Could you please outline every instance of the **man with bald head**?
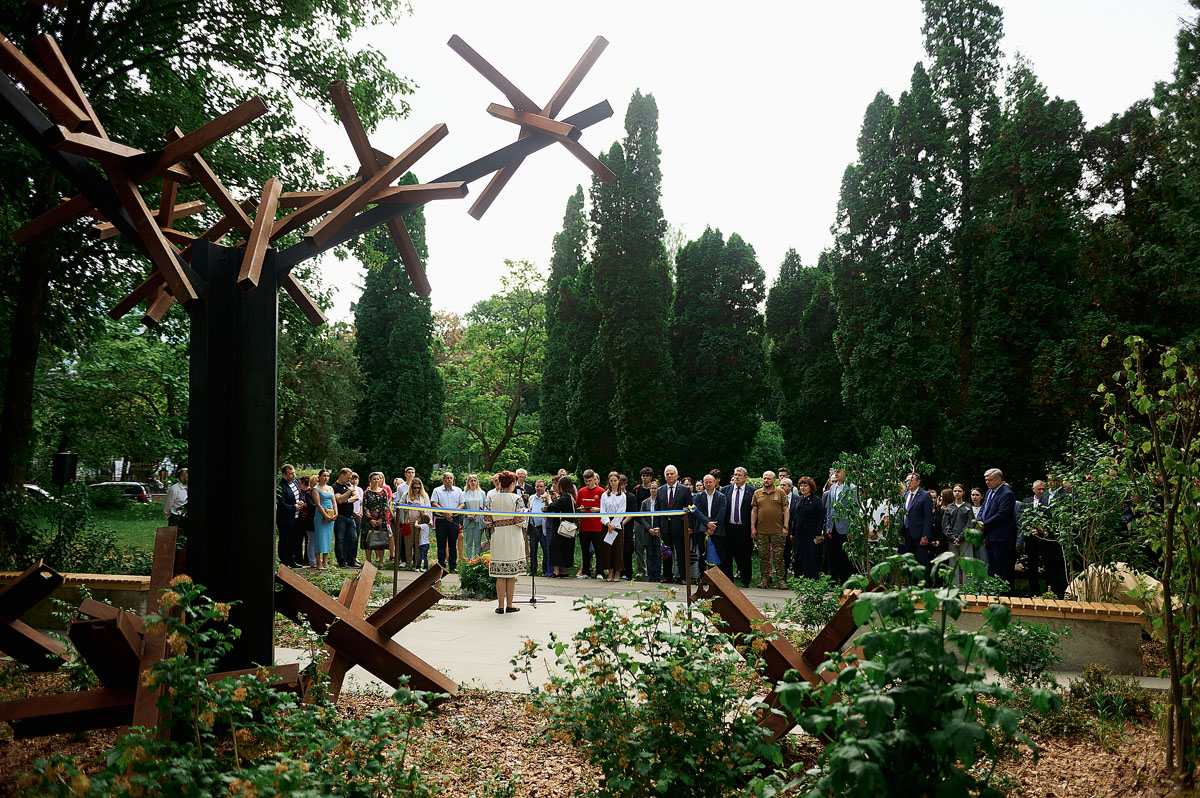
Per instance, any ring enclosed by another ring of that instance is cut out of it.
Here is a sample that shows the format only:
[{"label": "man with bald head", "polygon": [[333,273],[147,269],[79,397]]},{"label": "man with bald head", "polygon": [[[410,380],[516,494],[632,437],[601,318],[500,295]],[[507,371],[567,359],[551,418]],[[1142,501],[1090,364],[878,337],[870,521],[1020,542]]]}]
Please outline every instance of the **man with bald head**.
[{"label": "man with bald head", "polygon": [[775,472],[766,470],[763,475],[761,488],[756,491],[752,499],[751,524],[751,538],[757,542],[759,555],[760,571],[759,588],[767,588],[773,576],[777,589],[787,589],[787,578],[784,562],[784,549],[790,514],[790,498],[775,482]]},{"label": "man with bald head", "polygon": [[719,562],[724,562],[727,557],[725,519],[728,499],[717,488],[717,479],[711,474],[706,474],[702,481],[703,490],[693,496],[693,503],[696,509],[692,516],[692,579],[698,581],[700,573],[700,560],[707,554],[706,539],[711,540]]}]

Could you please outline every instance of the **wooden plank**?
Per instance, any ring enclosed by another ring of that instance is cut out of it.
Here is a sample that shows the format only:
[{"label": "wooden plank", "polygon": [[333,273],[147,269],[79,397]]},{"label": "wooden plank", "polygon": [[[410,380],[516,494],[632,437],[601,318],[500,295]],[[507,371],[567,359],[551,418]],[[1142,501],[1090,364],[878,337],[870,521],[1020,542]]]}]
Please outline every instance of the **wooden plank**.
[{"label": "wooden plank", "polygon": [[[146,685],[145,677],[166,654],[166,630],[159,629],[145,635],[138,668],[132,717],[132,724],[149,729],[159,724],[159,713],[156,703],[162,687],[151,689]],[[146,606],[146,615],[159,614],[161,591],[168,587],[173,576],[177,537],[177,528],[172,526],[158,528],[156,533],[150,585]],[[166,733],[165,727],[160,733]]]},{"label": "wooden plank", "polygon": [[34,38],[33,45],[49,77],[69,98],[73,100],[87,116],[89,121],[81,130],[103,137],[108,137],[95,111],[75,76],[73,71],[54,38],[47,34],[42,34]]},{"label": "wooden plank", "polygon": [[355,663],[393,687],[398,687],[402,676],[409,676],[409,686],[414,689],[446,693],[453,697],[459,692],[457,683],[402,646],[381,635],[361,618],[344,617],[330,627],[326,640],[334,647],[346,652]]},{"label": "wooden plank", "polygon": [[109,181],[129,215],[143,242],[152,261],[160,271],[175,298],[188,303],[198,298],[198,294],[184,273],[176,250],[162,235],[133,180],[111,171],[109,175]]},{"label": "wooden plank", "polygon": [[64,583],[64,577],[39,559],[25,570],[14,580],[0,589],[0,621],[10,621],[18,619],[44,600],[56,589]]},{"label": "wooden plank", "polygon": [[[129,146],[104,138],[86,133],[72,132],[60,125],[49,129],[44,136],[55,149],[89,158],[97,161],[106,167],[113,167],[125,170],[146,153]],[[140,183],[152,176],[162,177],[185,183],[194,182],[194,177],[180,166],[172,166],[149,172],[138,169],[127,172],[134,183]]]},{"label": "wooden plank", "polygon": [[448,42],[448,46],[457,53],[489,82],[503,93],[513,107],[519,110],[538,112],[542,109],[523,93],[462,39],[457,35],[453,35]]},{"label": "wooden plank", "polygon": [[607,46],[608,42],[603,36],[596,36],[574,67],[570,71],[541,112],[548,117],[553,118],[558,115]]},{"label": "wooden plank", "polygon": [[282,286],[311,323],[315,326],[321,326],[326,320],[322,312],[315,302],[299,283],[290,271],[281,280]]},{"label": "wooden plank", "polygon": [[464,197],[468,194],[469,187],[466,182],[424,184],[393,186],[383,189],[373,198],[372,202],[384,204],[391,203],[410,203],[414,202],[425,203],[431,201],[445,199],[456,199]]},{"label": "wooden plank", "polygon": [[[355,580],[346,580],[338,602],[346,606],[346,614],[360,619],[364,614],[373,588],[377,569],[372,563],[366,562]],[[349,656],[343,652],[327,646],[331,656],[325,670],[330,679],[330,692],[332,700],[336,702],[340,695],[345,675],[354,665]]]},{"label": "wooden plank", "polygon": [[[148,153],[147,156],[154,156],[154,164],[149,170],[157,172],[197,154],[201,150],[265,114],[268,109],[263,98],[256,96],[188,133],[180,136],[172,135],[167,145],[155,153]],[[177,127],[168,132],[174,134],[179,131]]]},{"label": "wooden plank", "polygon": [[[217,242],[238,225],[238,218],[225,214],[210,228],[201,234],[200,238],[215,242]],[[257,205],[257,200],[252,198],[244,201],[238,206],[242,217],[248,218],[247,214],[254,210]]]},{"label": "wooden plank", "polygon": [[580,129],[562,122],[554,120],[540,114],[516,110],[497,103],[493,103],[488,106],[487,111],[491,116],[526,127],[559,140],[578,140],[582,133]]},{"label": "wooden plank", "polygon": [[121,318],[143,300],[154,295],[157,288],[165,283],[161,272],[155,271],[130,293],[116,304],[109,312],[110,318],[116,320]]},{"label": "wooden plank", "polygon": [[602,183],[611,184],[615,181],[616,177],[614,173],[580,143],[569,140],[559,142],[589,169]]},{"label": "wooden plank", "polygon": [[134,688],[101,688],[61,695],[50,695],[0,703],[0,720],[9,723],[17,740],[60,733],[82,731],[128,725],[133,717]]},{"label": "wooden plank", "polygon": [[406,228],[398,218],[388,220],[388,227],[407,273],[419,296],[428,296],[431,291],[419,254]]},{"label": "wooden plank", "polygon": [[147,307],[142,319],[144,325],[152,327],[160,323],[174,302],[174,298],[167,290],[165,286],[159,286],[153,295],[147,299]]},{"label": "wooden plank", "polygon": [[371,198],[379,189],[392,183],[412,167],[419,159],[448,134],[448,128],[443,122],[434,126],[385,167],[367,179],[348,197],[304,236],[305,241],[314,246],[322,244],[359,211],[370,203]]},{"label": "wooden plank", "polygon": [[170,180],[163,180],[161,196],[159,207],[155,213],[157,225],[161,228],[170,228],[174,219],[174,213],[173,215],[178,184]]},{"label": "wooden plank", "polygon": [[162,234],[168,241],[174,244],[186,246],[190,246],[198,237],[186,232],[171,228],[162,228]]},{"label": "wooden plank", "polygon": [[481,219],[487,210],[514,174],[522,160],[512,165],[501,168],[490,179],[486,187],[478,196],[467,212],[475,219]]},{"label": "wooden plank", "polygon": [[285,192],[280,195],[278,206],[284,208],[299,208],[304,206],[325,196],[326,191],[297,191],[295,192]]},{"label": "wooden plank", "polygon": [[394,635],[402,628],[415,620],[423,612],[444,597],[437,589],[436,585],[448,573],[440,564],[435,564],[407,585],[395,596],[366,619],[368,623],[375,627],[383,634],[389,637]]},{"label": "wooden plank", "polygon": [[45,233],[56,229],[82,216],[92,209],[91,202],[81,195],[76,195],[22,225],[12,232],[11,236],[14,242],[19,245],[25,245],[37,237]]},{"label": "wooden plank", "polygon": [[[206,210],[206,204],[202,201],[192,201],[175,205],[171,215],[172,219],[176,220],[198,214]],[[105,240],[119,236],[120,232],[109,222],[99,222],[90,228],[91,235],[98,240]],[[162,216],[162,205],[153,211],[157,221]]]},{"label": "wooden plank", "polygon": [[119,612],[109,619],[73,620],[69,625],[68,636],[81,656],[93,670],[102,685],[106,687],[134,687],[137,679],[143,642],[142,637],[128,618],[129,613]]},{"label": "wooden plank", "polygon": [[326,192],[324,197],[313,201],[300,208],[282,219],[276,221],[270,239],[273,241],[299,228],[337,206],[353,194],[362,183],[362,179],[357,178]]},{"label": "wooden plank", "polygon": [[58,86],[44,73],[18,48],[4,34],[0,32],[0,67],[16,80],[23,84],[30,97],[45,107],[59,124],[65,125],[69,130],[76,131],[82,129],[91,121],[88,115]]},{"label": "wooden plank", "polygon": [[113,605],[103,603],[94,599],[83,599],[77,612],[77,616],[87,616],[99,620],[108,620],[123,616],[127,618],[139,636],[144,633],[142,616],[131,613]]},{"label": "wooden plank", "polygon": [[[233,225],[244,237],[249,235],[252,224],[242,207],[234,200],[220,180],[198,153],[188,157],[185,162],[194,174],[196,179],[211,197],[221,211],[233,220]],[[183,136],[182,130],[176,127],[164,134],[168,142],[179,141]]]},{"label": "wooden plank", "polygon": [[274,224],[278,198],[282,190],[282,181],[277,177],[271,177],[264,186],[262,196],[245,249],[238,276],[238,285],[244,292],[257,287],[271,231]]},{"label": "wooden plank", "polygon": [[59,643],[20,620],[0,621],[0,651],[25,665],[30,670],[36,672],[47,672],[57,670],[66,660],[66,649]]}]

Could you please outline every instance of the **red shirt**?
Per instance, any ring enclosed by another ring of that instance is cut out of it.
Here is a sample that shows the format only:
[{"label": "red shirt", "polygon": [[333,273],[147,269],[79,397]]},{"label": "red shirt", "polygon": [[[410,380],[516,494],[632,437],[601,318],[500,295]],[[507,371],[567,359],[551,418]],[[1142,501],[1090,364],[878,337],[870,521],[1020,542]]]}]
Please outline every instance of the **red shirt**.
[{"label": "red shirt", "polygon": [[604,488],[597,486],[593,488],[584,487],[578,490],[577,512],[593,512],[597,514],[593,517],[579,519],[579,530],[585,532],[600,532],[602,527],[598,513],[602,496],[605,492]]}]

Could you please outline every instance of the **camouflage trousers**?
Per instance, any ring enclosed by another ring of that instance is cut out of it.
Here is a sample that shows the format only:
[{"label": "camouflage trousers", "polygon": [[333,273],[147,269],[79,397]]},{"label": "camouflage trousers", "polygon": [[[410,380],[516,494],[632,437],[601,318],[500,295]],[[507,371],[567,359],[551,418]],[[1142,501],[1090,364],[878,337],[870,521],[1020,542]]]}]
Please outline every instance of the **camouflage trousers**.
[{"label": "camouflage trousers", "polygon": [[785,587],[787,577],[784,564],[784,547],[787,542],[787,537],[782,532],[777,534],[766,534],[759,532],[756,537],[760,569],[760,586],[769,586],[773,574],[774,582],[780,587]]}]

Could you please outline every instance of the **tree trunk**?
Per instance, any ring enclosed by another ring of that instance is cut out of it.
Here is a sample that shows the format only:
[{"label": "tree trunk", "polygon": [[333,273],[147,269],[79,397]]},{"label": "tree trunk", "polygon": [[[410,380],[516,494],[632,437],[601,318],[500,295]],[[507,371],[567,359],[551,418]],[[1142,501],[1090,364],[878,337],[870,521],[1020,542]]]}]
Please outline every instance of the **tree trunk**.
[{"label": "tree trunk", "polygon": [[[32,411],[33,388],[39,352],[41,331],[50,279],[53,270],[54,248],[41,246],[22,248],[18,272],[6,375],[3,409],[0,419],[0,477],[5,485],[20,485],[26,478],[31,456]],[[0,528],[0,550],[4,545],[4,530]]]}]

